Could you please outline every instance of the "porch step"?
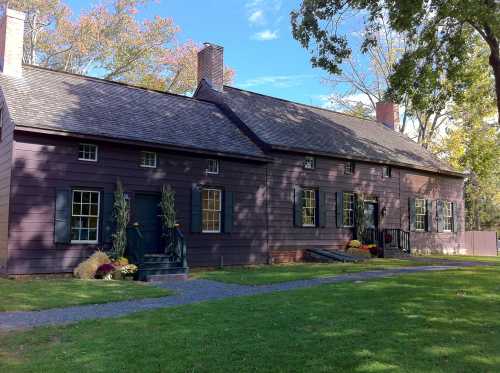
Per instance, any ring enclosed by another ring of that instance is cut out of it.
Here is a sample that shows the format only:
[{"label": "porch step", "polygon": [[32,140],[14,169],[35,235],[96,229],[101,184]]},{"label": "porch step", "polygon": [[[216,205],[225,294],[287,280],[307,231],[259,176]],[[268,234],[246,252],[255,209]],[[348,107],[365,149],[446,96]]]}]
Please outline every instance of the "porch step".
[{"label": "porch step", "polygon": [[[168,256],[159,254],[161,255],[145,255],[143,262],[139,267],[138,278],[141,281],[160,281],[171,279],[174,277],[177,279],[187,279],[188,267],[183,267],[181,263],[174,263],[170,262]],[[162,276],[165,278],[162,280]]]},{"label": "porch step", "polygon": [[312,249],[307,249],[306,251],[309,256],[310,257],[316,260],[323,261],[331,261],[352,262],[356,262],[361,259],[336,251],[331,251],[326,249],[318,248],[314,248]]},{"label": "porch step", "polygon": [[178,267],[174,268],[169,268],[140,268],[138,272],[138,281],[158,281],[159,276],[173,276],[185,279],[187,279],[188,269],[187,267]]},{"label": "porch step", "polygon": [[411,255],[402,251],[396,247],[386,247],[385,249],[384,247],[383,256],[385,258],[406,258],[411,257]]}]

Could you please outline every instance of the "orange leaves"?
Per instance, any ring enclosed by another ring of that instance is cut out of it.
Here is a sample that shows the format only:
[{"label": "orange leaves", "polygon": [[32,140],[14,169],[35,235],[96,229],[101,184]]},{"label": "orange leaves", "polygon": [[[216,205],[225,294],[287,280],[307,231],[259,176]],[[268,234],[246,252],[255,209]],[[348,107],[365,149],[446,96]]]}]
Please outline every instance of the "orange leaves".
[{"label": "orange leaves", "polygon": [[[176,40],[180,29],[170,17],[156,16],[150,19],[139,20],[141,8],[152,0],[102,0],[76,17],[72,17],[70,9],[59,0],[11,0],[11,4],[20,10],[27,11],[31,17],[26,33],[27,52],[25,51],[26,62],[38,64],[47,67],[87,75],[97,75],[107,79],[120,81],[156,89],[162,89],[178,93],[193,92],[196,86],[197,58],[198,44],[192,41],[181,43]],[[225,77],[226,82],[230,82],[234,76],[234,70],[226,68]]]}]

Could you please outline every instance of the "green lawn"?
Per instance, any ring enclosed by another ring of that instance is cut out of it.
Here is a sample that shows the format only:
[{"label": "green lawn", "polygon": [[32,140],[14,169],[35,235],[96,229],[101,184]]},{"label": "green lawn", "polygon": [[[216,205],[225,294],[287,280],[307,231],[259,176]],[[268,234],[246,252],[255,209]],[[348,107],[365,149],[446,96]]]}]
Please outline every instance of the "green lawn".
[{"label": "green lawn", "polygon": [[344,273],[386,269],[407,266],[413,266],[430,265],[433,263],[425,263],[408,260],[388,259],[373,259],[358,263],[303,263],[297,264],[269,265],[242,267],[230,267],[220,270],[198,272],[192,273],[193,277],[238,284],[247,285],[259,285],[329,276],[333,276]]},{"label": "green lawn", "polygon": [[500,256],[493,257],[489,256],[476,256],[456,255],[432,255],[428,256],[423,256],[425,257],[443,259],[453,260],[460,261],[479,261],[496,263],[500,264]]},{"label": "green lawn", "polygon": [[116,319],[83,322],[72,326],[39,328],[31,331],[0,335],[0,372],[12,372],[253,372],[257,371],[288,372],[500,372],[500,267],[475,268],[459,270],[415,274],[367,282],[334,284],[286,292],[208,302],[168,309],[150,311]]},{"label": "green lawn", "polygon": [[104,303],[139,298],[148,298],[165,296],[169,294],[166,290],[145,284],[129,281],[111,281],[66,279],[50,280],[46,279],[34,280],[22,280],[0,279],[0,312],[11,311],[27,311],[87,304]]}]

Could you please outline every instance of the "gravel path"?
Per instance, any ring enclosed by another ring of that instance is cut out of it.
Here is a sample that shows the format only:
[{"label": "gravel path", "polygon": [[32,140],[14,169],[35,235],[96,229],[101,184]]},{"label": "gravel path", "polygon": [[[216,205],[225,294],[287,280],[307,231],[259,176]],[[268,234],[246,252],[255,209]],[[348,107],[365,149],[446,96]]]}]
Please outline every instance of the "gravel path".
[{"label": "gravel path", "polygon": [[[410,273],[445,270],[459,268],[459,265],[441,265],[436,266],[402,267],[402,268],[351,273],[314,279],[293,281],[269,285],[253,286],[247,286],[223,283],[214,281],[194,279],[194,280],[157,283],[153,285],[175,291],[174,295],[165,297],[126,301],[103,304],[89,305],[52,309],[39,311],[17,312],[6,312],[0,313],[0,330],[8,330],[23,329],[48,325],[58,325],[74,323],[84,320],[117,317],[146,310],[171,307],[211,300],[215,300],[233,297],[253,295],[311,287],[318,285],[345,282],[351,282],[390,277]],[[468,266],[460,263],[461,267]]]}]

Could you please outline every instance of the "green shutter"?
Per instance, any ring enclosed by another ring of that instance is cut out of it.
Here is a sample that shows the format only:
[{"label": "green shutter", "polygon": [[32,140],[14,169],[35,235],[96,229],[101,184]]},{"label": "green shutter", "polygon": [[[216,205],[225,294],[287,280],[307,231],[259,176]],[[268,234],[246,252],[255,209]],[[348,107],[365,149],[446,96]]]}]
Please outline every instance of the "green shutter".
[{"label": "green shutter", "polygon": [[342,228],[343,226],[343,192],[336,192],[336,222],[337,228]]},{"label": "green shutter", "polygon": [[112,236],[114,232],[115,228],[115,224],[113,215],[114,199],[114,193],[103,193],[102,206],[102,218],[103,226],[102,228],[101,239],[103,243],[112,243]]},{"label": "green shutter", "polygon": [[201,192],[198,186],[192,186],[191,201],[191,232],[196,233],[200,233],[202,224],[201,213]]},{"label": "green shutter", "polygon": [[234,193],[232,192],[224,192],[224,233],[228,233],[232,232],[233,227],[234,213]]},{"label": "green shutter", "polygon": [[453,223],[452,221],[453,227],[453,232],[458,232],[459,230],[459,223],[460,225],[458,210],[458,204],[457,202],[453,202],[452,205],[452,209]]},{"label": "green shutter", "polygon": [[426,231],[428,232],[432,232],[433,227],[433,223],[432,219],[433,201],[431,200],[426,200]]},{"label": "green shutter", "polygon": [[437,203],[436,207],[437,211],[436,210],[437,222],[437,232],[443,232],[444,230],[444,205],[442,200],[438,200]]},{"label": "green shutter", "polygon": [[327,217],[326,196],[326,192],[324,191],[319,190],[318,193],[318,226],[323,228],[327,226]]},{"label": "green shutter", "polygon": [[55,210],[55,216],[54,239],[54,243],[70,243],[70,225],[71,193],[70,189],[56,189]]},{"label": "green shutter", "polygon": [[297,227],[302,227],[303,223],[302,215],[303,205],[303,191],[301,187],[297,186],[294,189],[294,225]]},{"label": "green shutter", "polygon": [[416,211],[415,198],[410,198],[409,201],[409,221],[410,231],[415,231],[416,229]]}]

